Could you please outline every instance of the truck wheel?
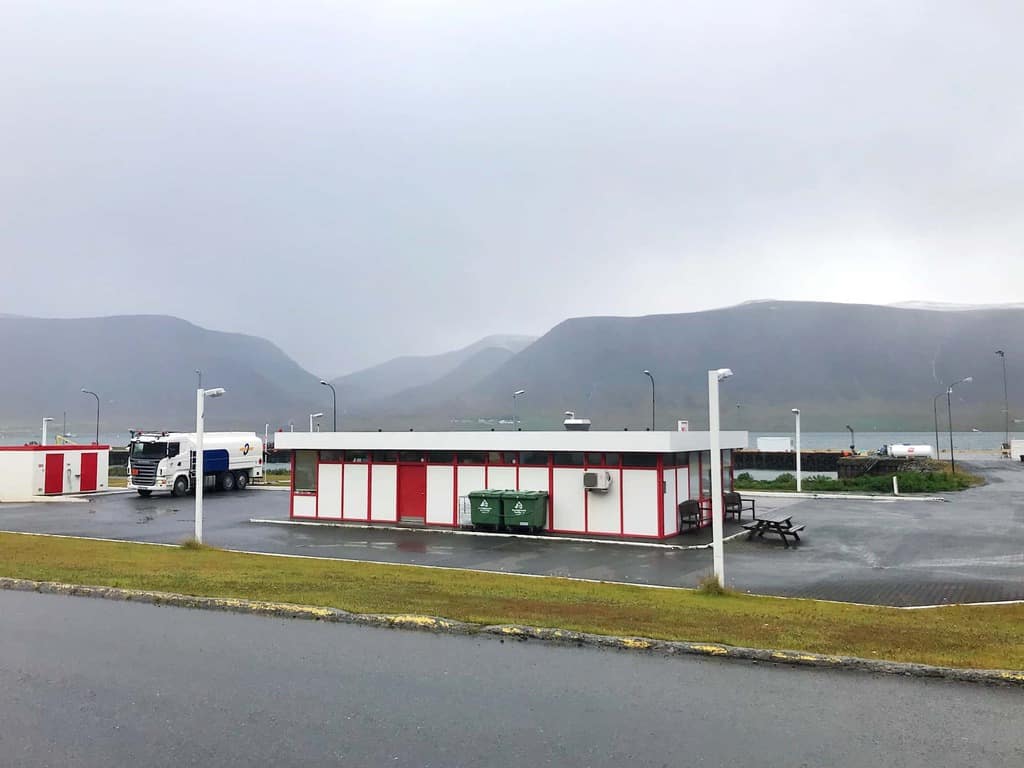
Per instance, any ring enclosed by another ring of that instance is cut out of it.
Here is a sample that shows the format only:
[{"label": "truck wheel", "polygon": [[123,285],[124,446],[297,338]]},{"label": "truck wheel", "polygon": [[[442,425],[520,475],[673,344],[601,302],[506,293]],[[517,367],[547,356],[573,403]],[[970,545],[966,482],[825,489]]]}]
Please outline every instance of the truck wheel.
[{"label": "truck wheel", "polygon": [[245,490],[248,484],[248,475],[244,472],[240,472],[235,475],[235,490]]},{"label": "truck wheel", "polygon": [[221,491],[230,491],[234,490],[236,485],[234,473],[229,472],[223,472],[219,479],[219,486]]},{"label": "truck wheel", "polygon": [[189,485],[188,480],[185,476],[178,476],[174,481],[171,491],[172,496],[178,497],[183,496],[188,492]]},{"label": "truck wheel", "polygon": [[151,495],[152,491],[148,489],[137,489],[138,496],[146,498]]}]

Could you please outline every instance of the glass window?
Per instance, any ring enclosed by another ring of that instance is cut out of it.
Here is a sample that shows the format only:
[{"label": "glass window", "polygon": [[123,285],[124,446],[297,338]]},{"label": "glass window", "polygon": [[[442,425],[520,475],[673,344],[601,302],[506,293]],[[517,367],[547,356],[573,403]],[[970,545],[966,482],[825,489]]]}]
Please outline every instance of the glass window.
[{"label": "glass window", "polygon": [[623,467],[638,467],[649,468],[657,466],[657,454],[647,453],[627,453],[623,455]]},{"label": "glass window", "polygon": [[733,490],[732,451],[728,449],[722,451],[723,471],[723,492],[729,492]]},{"label": "glass window", "polygon": [[701,489],[704,496],[711,497],[711,456],[710,451],[705,451],[700,453],[701,465]]},{"label": "glass window", "polygon": [[320,450],[319,457],[321,462],[340,462],[343,458],[343,452],[335,450]]},{"label": "glass window", "polygon": [[361,463],[365,463],[369,461],[369,453],[365,451],[353,451],[345,451],[344,457],[346,462]]},{"label": "glass window", "polygon": [[689,498],[695,500],[700,497],[700,469],[699,454],[695,452],[688,453],[689,467]]},{"label": "glass window", "polygon": [[521,464],[525,466],[548,466],[548,453],[544,452],[523,452],[521,455]]},{"label": "glass window", "polygon": [[599,453],[587,453],[586,458],[586,462],[588,466],[603,466],[604,460],[603,454]]},{"label": "glass window", "polygon": [[518,452],[504,452],[503,457],[505,464],[510,465],[514,465],[518,463],[519,459]]},{"label": "glass window", "polygon": [[394,451],[374,451],[372,454],[372,459],[374,463],[394,463],[398,461],[398,454]]},{"label": "glass window", "polygon": [[170,457],[174,457],[178,456],[180,449],[180,444],[177,442],[167,443],[167,455]]},{"label": "glass window", "polygon": [[584,452],[556,452],[554,455],[554,464],[557,466],[584,466]]},{"label": "glass window", "polygon": [[487,453],[487,460],[488,464],[493,465],[499,465],[504,463],[503,454],[500,452],[492,452]]},{"label": "glass window", "polygon": [[429,462],[437,464],[451,464],[454,460],[454,453],[450,452],[437,451],[433,451],[428,453]]},{"label": "glass window", "polygon": [[426,456],[422,452],[410,451],[404,451],[398,453],[398,459],[400,462],[415,463],[420,463],[425,461]]},{"label": "glass window", "polygon": [[465,465],[481,465],[485,463],[485,453],[467,452],[460,452],[458,455],[458,463]]},{"label": "glass window", "polygon": [[316,484],[317,466],[317,451],[309,450],[297,450],[295,454],[293,483],[295,491],[315,493],[317,488]]},{"label": "glass window", "polygon": [[611,467],[618,467],[621,462],[621,456],[617,453],[605,453],[605,460],[606,466]]}]

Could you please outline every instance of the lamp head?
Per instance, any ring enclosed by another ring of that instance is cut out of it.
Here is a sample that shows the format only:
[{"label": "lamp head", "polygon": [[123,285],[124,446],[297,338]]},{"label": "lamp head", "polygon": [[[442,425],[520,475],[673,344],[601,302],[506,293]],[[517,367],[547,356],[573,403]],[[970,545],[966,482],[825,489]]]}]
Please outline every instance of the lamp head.
[{"label": "lamp head", "polygon": [[219,397],[224,395],[226,391],[224,388],[213,388],[204,390],[204,396],[207,397],[214,398]]},{"label": "lamp head", "polygon": [[514,398],[516,396],[522,395],[526,393],[526,389],[522,389],[515,391],[513,394]]},{"label": "lamp head", "polygon": [[996,350],[995,353],[1001,357],[1005,357],[1005,352],[1002,350]]},{"label": "lamp head", "polygon": [[646,369],[644,371],[643,369],[643,374],[650,376],[652,375],[650,371]]},{"label": "lamp head", "polygon": [[321,413],[313,413],[315,414],[311,414],[311,418],[319,418],[323,416],[325,414]]},{"label": "lamp head", "polygon": [[796,408],[792,408],[791,411],[794,414],[798,415],[801,413],[800,409]]},{"label": "lamp head", "polygon": [[721,381],[732,376],[733,376],[733,371],[728,368],[721,368],[714,371],[716,375],[718,380]]},{"label": "lamp head", "polygon": [[326,380],[320,380],[320,384],[325,386],[329,384],[328,383]]}]

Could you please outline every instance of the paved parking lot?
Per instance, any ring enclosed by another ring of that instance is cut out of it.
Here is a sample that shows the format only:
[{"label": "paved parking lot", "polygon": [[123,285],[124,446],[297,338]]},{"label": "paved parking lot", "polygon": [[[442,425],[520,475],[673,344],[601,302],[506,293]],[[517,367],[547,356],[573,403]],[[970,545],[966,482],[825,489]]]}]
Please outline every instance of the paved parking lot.
[{"label": "paved parking lot", "polygon": [[[748,592],[892,605],[915,605],[1024,599],[1024,464],[993,461],[975,466],[989,478],[988,486],[948,496],[950,502],[758,499],[758,509],[790,507],[796,522],[807,524],[803,544],[789,550],[774,541],[730,541],[726,546],[727,583]],[[207,495],[205,506],[205,540],[214,546],[254,551],[569,577],[668,586],[694,586],[712,569],[709,550],[684,551],[610,544],[459,535],[436,532],[251,524],[250,518],[287,518],[288,493],[269,490],[251,490],[243,493]],[[0,504],[0,529],[176,544],[192,534],[193,499],[159,496],[143,499],[129,493],[92,498],[88,503]]]}]

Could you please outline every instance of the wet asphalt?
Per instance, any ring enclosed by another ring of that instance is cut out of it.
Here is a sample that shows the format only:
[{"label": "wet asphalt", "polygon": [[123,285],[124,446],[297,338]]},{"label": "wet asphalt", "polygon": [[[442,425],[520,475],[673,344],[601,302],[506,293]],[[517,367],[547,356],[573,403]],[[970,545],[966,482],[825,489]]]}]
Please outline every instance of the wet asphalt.
[{"label": "wet asphalt", "polygon": [[0,691],[0,764],[11,768],[141,766],[184,768],[191,766],[444,766],[796,766],[1009,767],[1024,763],[1024,711],[1018,690],[825,670],[800,670],[689,657],[667,658],[603,650],[288,620],[49,595],[0,592]]},{"label": "wet asphalt", "polygon": [[[948,502],[897,500],[890,502],[824,499],[757,499],[758,510],[787,508],[794,522],[807,525],[801,545],[787,549],[778,541],[737,539],[726,544],[726,581],[730,586],[747,592],[898,606],[1024,599],[1024,464],[993,460],[972,466],[988,478],[986,486],[946,496]],[[667,586],[694,586],[712,569],[709,550],[684,551],[613,544],[450,534],[441,532],[254,524],[249,518],[288,519],[288,493],[281,491],[251,489],[240,493],[206,495],[204,516],[205,540],[212,545],[239,550],[544,575]],[[0,529],[177,544],[193,534],[193,499],[154,496],[144,500],[132,493],[94,497],[83,503],[0,504]],[[692,543],[696,539],[683,535],[671,543]]]}]

